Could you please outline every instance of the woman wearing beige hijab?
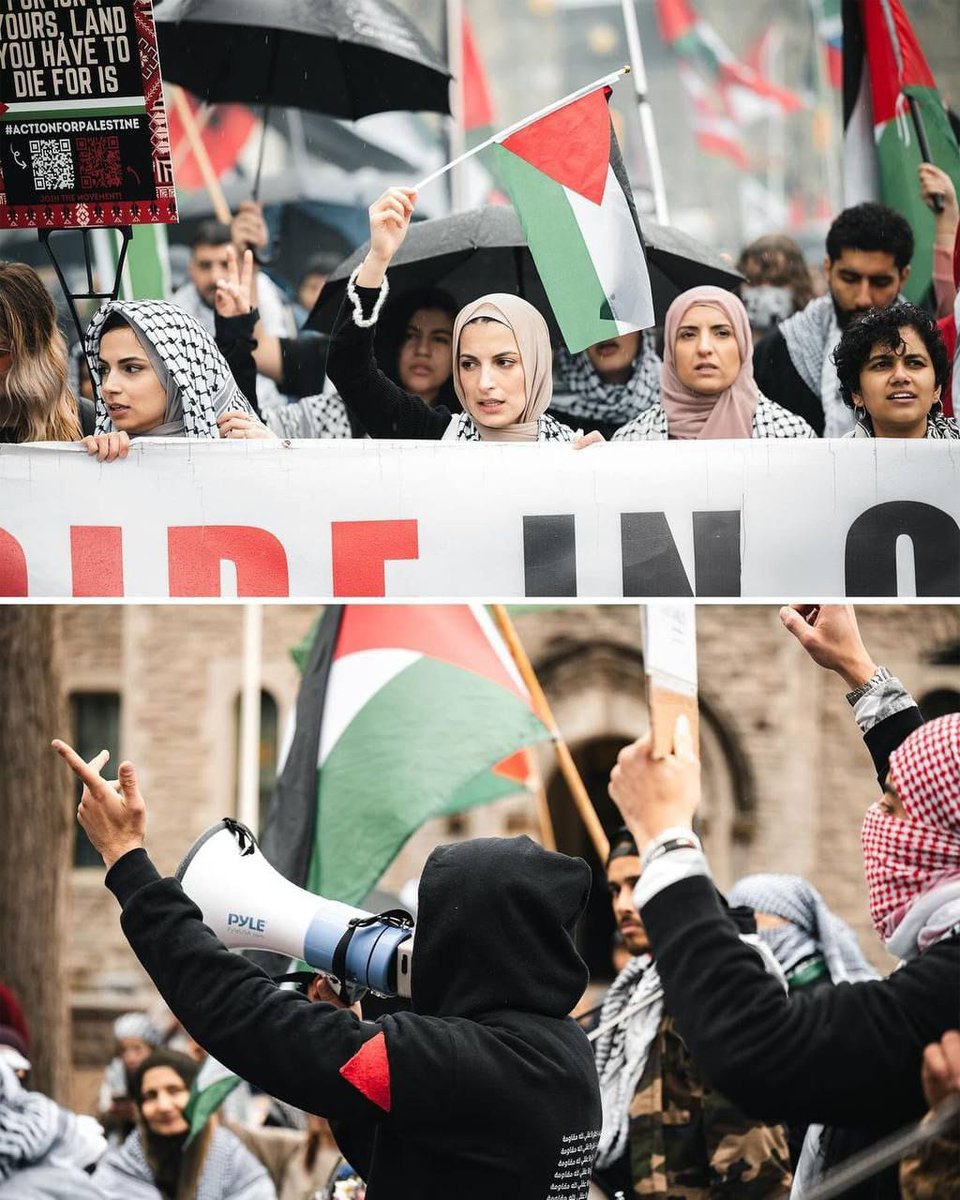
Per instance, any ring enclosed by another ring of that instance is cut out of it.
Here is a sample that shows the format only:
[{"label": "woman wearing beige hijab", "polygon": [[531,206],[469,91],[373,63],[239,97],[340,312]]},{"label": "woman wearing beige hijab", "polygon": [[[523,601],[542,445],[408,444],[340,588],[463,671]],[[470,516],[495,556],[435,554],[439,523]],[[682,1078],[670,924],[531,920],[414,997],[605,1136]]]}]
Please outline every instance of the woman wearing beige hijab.
[{"label": "woman wearing beige hijab", "polygon": [[407,231],[416,195],[411,189],[391,188],[370,209],[370,250],[349,281],[346,297],[334,327],[327,362],[327,374],[345,403],[374,438],[496,442],[575,441],[575,433],[546,413],[552,398],[552,354],[546,322],[536,309],[518,296],[498,293],[478,298],[459,312],[453,330],[453,383],[464,412],[455,416],[441,404],[431,406],[397,386],[377,368],[373,348],[375,325],[388,290],[386,271]]},{"label": "woman wearing beige hijab", "polygon": [[713,286],[700,286],[684,292],[671,303],[665,320],[660,402],[615,433],[613,440],[668,440],[792,437],[812,438],[816,434],[804,420],[762,395],[754,379],[752,363],[753,347],[749,322],[743,303],[734,294]]}]

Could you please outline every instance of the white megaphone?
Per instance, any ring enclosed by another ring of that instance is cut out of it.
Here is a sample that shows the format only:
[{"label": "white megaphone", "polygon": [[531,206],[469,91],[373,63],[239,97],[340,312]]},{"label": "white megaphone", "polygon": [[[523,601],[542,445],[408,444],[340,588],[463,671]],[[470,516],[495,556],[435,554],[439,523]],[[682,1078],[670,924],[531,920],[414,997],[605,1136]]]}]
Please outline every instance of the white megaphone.
[{"label": "white megaphone", "polygon": [[267,862],[248,827],[227,817],[209,828],[192,846],[175,873],[185,892],[202,911],[204,921],[228,948],[271,951],[304,961],[317,970],[384,996],[409,996],[413,939],[412,920],[407,913],[371,914],[345,904],[315,895],[288,881]]}]

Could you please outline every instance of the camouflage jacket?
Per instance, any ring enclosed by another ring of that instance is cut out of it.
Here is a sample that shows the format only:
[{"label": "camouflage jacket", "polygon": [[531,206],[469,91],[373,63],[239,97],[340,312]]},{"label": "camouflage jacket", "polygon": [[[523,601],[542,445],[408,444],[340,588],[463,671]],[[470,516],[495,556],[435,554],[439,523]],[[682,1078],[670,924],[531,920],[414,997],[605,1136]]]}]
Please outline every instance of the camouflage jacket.
[{"label": "camouflage jacket", "polygon": [[781,1125],[766,1126],[745,1116],[724,1097],[704,1084],[671,1018],[665,1016],[650,1051],[649,1059],[630,1106],[629,1151],[633,1196],[675,1200],[712,1200],[723,1197],[739,1200],[774,1200],[789,1195],[792,1179],[786,1129]]},{"label": "camouflage jacket", "polygon": [[900,1168],[900,1184],[903,1200],[945,1200],[960,1197],[960,1140],[955,1131],[931,1140],[915,1156],[903,1159]]}]

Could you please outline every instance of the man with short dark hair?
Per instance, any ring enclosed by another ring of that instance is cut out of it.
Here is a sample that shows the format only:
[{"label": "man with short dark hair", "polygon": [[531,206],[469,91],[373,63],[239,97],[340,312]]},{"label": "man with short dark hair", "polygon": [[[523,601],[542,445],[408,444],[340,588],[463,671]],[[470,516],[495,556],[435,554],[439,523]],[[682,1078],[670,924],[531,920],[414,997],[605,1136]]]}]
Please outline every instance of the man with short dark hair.
[{"label": "man with short dark hair", "polygon": [[913,233],[907,221],[896,211],[878,203],[865,203],[843,210],[833,223],[827,235],[824,265],[829,291],[780,324],[757,344],[754,354],[754,374],[761,393],[804,418],[820,437],[840,437],[854,427],[854,416],[841,399],[832,356],[842,332],[856,316],[873,308],[885,308],[896,301],[909,274],[914,245]]},{"label": "man with short dark hair", "polygon": [[632,893],[640,875],[640,853],[631,832],[624,827],[614,835],[605,871],[618,930],[632,955],[607,994],[594,1038],[603,1109],[603,1126],[598,1151],[596,1181],[611,1195],[683,1196],[685,1200],[706,1200],[723,1193],[747,1200],[788,1196],[792,1178],[785,1128],[747,1117],[704,1081],[664,1003],[658,973]]},{"label": "man with short dark hair", "polygon": [[[214,337],[217,332],[215,305],[217,281],[229,277],[229,249],[233,245],[238,261],[249,244],[261,249],[267,242],[266,226],[258,205],[244,201],[229,226],[213,219],[202,222],[191,240],[187,282],[173,293],[171,300],[199,322]],[[287,336],[293,332],[294,325],[282,292],[265,273],[257,271],[253,282],[258,316],[257,333],[276,336]],[[256,401],[260,410],[284,402],[284,398],[274,381],[262,373],[256,377]]]}]

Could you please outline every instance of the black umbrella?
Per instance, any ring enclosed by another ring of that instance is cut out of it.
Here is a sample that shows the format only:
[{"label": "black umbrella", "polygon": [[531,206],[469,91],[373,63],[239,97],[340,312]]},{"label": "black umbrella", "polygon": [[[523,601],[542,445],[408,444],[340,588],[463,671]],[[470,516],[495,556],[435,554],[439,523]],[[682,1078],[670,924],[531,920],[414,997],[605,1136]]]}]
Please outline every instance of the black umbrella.
[{"label": "black umbrella", "polygon": [[449,113],[449,71],[419,30],[387,0],[184,0],[159,0],[155,14],[162,77],[209,102],[233,102],[302,108],[352,120],[375,112],[403,110]]},{"label": "black umbrella", "polygon": [[[509,292],[524,297],[544,314],[557,341],[560,337],[549,303],[514,210],[508,206],[491,206],[412,224],[388,271],[391,287],[396,291],[431,286],[446,288],[461,305],[489,292]],[[642,221],[656,315],[661,323],[672,299],[690,287],[707,283],[735,291],[744,277],[716,251],[674,228]],[[370,243],[365,243],[337,268],[328,279],[305,327],[330,333],[350,275],[364,257]]]}]

